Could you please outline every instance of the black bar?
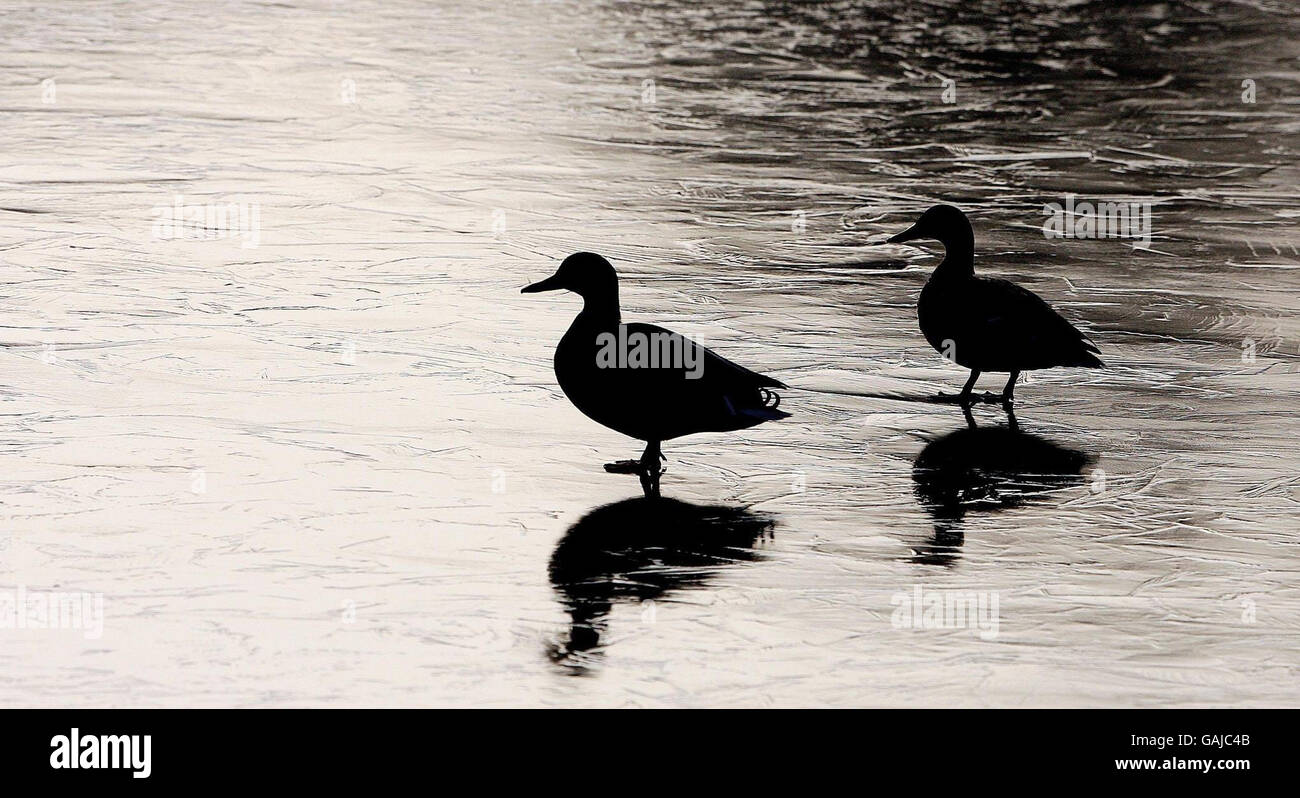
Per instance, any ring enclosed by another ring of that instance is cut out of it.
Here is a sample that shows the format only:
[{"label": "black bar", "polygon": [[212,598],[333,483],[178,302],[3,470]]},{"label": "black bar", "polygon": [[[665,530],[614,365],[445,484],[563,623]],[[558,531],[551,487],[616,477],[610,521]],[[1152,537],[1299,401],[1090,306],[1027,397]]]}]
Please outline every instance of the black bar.
[{"label": "black bar", "polygon": [[[233,786],[276,783],[333,785],[400,778],[431,779],[450,789],[453,776],[488,780],[521,776],[562,785],[579,771],[586,779],[609,769],[611,778],[636,781],[635,771],[649,769],[657,781],[684,768],[720,768],[739,778],[800,773],[823,781],[848,768],[861,781],[898,773],[927,782],[993,777],[1044,784],[1201,784],[1223,786],[1285,777],[1294,764],[1280,753],[1293,742],[1294,711],[1250,710],[1135,711],[1131,710],[735,712],[702,713],[578,711],[549,712],[398,710],[16,710],[5,713],[0,745],[10,776],[25,776],[40,785],[176,785]],[[51,756],[75,727],[83,748],[104,749],[98,735],[140,735],[136,751],[143,752],[143,735],[149,735],[149,777],[137,779],[131,769],[52,768]],[[1154,770],[1121,769],[1117,761],[1153,762]],[[1176,764],[1209,761],[1211,771]]]}]

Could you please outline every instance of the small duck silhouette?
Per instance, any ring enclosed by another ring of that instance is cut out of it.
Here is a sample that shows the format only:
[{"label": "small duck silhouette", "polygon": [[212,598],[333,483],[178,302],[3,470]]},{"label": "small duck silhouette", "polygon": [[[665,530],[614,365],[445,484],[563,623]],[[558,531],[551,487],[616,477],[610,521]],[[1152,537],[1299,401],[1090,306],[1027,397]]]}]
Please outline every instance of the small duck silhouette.
[{"label": "small duck silhouette", "polygon": [[734,431],[790,415],[778,409],[780,397],[770,389],[787,387],[778,380],[748,370],[675,333],[654,325],[621,323],[617,274],[609,261],[594,253],[580,252],[567,257],[553,276],[523,288],[523,294],[567,288],[583,297],[584,306],[558,344],[553,361],[557,380],[569,400],[589,418],[620,433],[648,442],[640,459],[606,464],[609,473],[638,473],[646,497],[659,496],[661,442],[692,433]]},{"label": "small duck silhouette", "polygon": [[986,394],[984,400],[1012,404],[1014,386],[1022,371],[1064,366],[1095,368],[1103,367],[1097,346],[1035,294],[1006,280],[976,276],[973,270],[974,238],[971,226],[963,211],[947,204],[929,208],[911,228],[887,240],[890,244],[922,239],[936,239],[944,245],[945,255],[922,290],[918,304],[919,325],[929,344],[942,354],[972,372],[959,396],[939,394],[942,399],[954,399],[964,405],[972,403],[972,391],[981,372],[1009,372],[1010,377],[1001,396]]}]

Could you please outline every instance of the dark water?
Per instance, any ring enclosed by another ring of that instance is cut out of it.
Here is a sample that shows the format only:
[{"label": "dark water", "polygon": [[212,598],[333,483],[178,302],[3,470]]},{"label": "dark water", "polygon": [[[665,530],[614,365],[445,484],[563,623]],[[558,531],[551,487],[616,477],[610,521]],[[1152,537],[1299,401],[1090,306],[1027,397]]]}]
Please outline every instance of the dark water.
[{"label": "dark water", "polygon": [[[87,4],[83,13],[5,8],[0,93],[9,159],[0,172],[0,298],[5,312],[4,583],[105,594],[104,637],[46,630],[5,631],[6,704],[145,705],[1295,705],[1300,604],[1296,578],[1298,286],[1299,13],[1279,3],[949,3],[381,3]],[[574,296],[517,294],[579,248],[604,253],[622,273],[625,317],[664,324],[787,383],[788,420],[739,433],[671,441],[663,507],[644,507],[635,479],[604,474],[601,463],[637,454],[639,445],[588,422],[557,391],[550,353],[578,306]],[[1017,431],[997,408],[959,409],[910,400],[959,385],[965,376],[927,347],[913,309],[937,250],[879,244],[936,201],[960,205],[975,223],[978,268],[1038,291],[1097,340],[1110,369],[1037,373],[1017,389]],[[1066,198],[1151,202],[1152,242],[1044,238],[1043,205]],[[152,209],[180,196],[199,204],[238,198],[260,205],[260,243],[154,239]],[[895,628],[894,599],[919,587],[997,596],[998,631]]]}]

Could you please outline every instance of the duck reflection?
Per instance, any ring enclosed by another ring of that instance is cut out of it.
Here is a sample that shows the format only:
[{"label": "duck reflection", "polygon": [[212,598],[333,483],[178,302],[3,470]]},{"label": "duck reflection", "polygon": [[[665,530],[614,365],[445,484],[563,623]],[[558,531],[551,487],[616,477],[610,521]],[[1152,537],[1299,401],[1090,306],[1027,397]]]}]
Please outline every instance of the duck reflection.
[{"label": "duck reflection", "polygon": [[1004,427],[978,427],[969,408],[964,408],[968,427],[947,434],[928,443],[915,460],[912,474],[917,499],[935,520],[933,537],[915,551],[912,561],[920,564],[950,566],[958,560],[964,540],[963,520],[967,512],[992,512],[1018,506],[1035,498],[1035,494],[1082,483],[1084,470],[1096,459],[1091,454],[1061,446],[1042,437],[1022,432],[1012,411],[1007,409],[1008,424]]},{"label": "duck reflection", "polygon": [[572,621],[566,639],[550,645],[550,659],[576,673],[584,672],[587,657],[574,655],[599,654],[600,640],[615,602],[646,602],[679,590],[703,587],[714,575],[727,566],[761,559],[754,546],[771,535],[774,520],[740,508],[717,506],[699,506],[672,499],[635,498],[596,508],[571,527],[557,546],[550,561],[549,577]]}]

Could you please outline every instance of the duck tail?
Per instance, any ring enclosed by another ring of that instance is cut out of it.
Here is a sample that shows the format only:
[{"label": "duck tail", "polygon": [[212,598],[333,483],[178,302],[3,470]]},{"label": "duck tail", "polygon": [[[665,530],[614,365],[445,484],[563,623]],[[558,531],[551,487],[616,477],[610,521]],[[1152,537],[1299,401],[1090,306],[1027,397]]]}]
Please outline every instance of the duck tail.
[{"label": "duck tail", "polygon": [[1100,350],[1096,344],[1086,336],[1080,335],[1082,350],[1079,355],[1076,363],[1070,364],[1082,367],[1093,368],[1103,368],[1107,365],[1099,358]]},{"label": "duck tail", "polygon": [[742,414],[764,421],[771,420],[777,420],[789,417],[790,413],[778,409],[780,404],[781,398],[779,394],[765,387],[759,387],[760,405],[756,407],[748,407],[741,410]]},{"label": "duck tail", "polygon": [[[768,407],[753,407],[751,408],[745,408],[739,411],[739,415],[747,417],[751,419],[755,419],[755,423],[778,420],[788,418],[791,414],[787,412]],[[753,426],[749,424],[745,426]]]}]

